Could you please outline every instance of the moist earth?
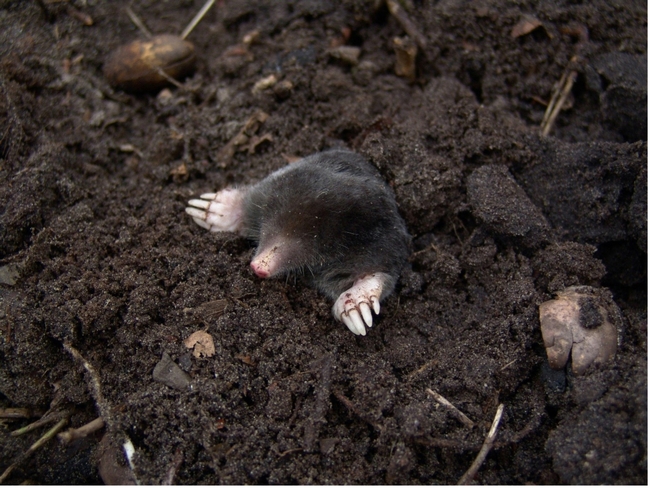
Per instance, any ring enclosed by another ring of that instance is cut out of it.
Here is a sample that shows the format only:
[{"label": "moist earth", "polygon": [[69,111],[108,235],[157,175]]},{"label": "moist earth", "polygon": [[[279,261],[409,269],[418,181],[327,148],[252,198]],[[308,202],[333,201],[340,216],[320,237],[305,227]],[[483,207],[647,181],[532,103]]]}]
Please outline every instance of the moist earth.
[{"label": "moist earth", "polygon": [[[218,1],[188,38],[196,47],[197,70],[177,86],[134,94],[111,88],[101,68],[116,47],[143,36],[125,12],[129,6],[154,34],[180,34],[203,1],[0,1],[0,412],[20,407],[28,419],[2,419],[0,471],[16,463],[7,483],[64,484],[126,482],[196,484],[455,484],[475,459],[500,403],[505,407],[494,446],[473,480],[486,484],[645,484],[647,477],[647,9],[646,2],[402,1],[402,22],[383,1]],[[233,234],[211,234],[195,225],[183,211],[188,199],[232,185],[253,183],[296,159],[332,147],[347,147],[367,157],[390,185],[413,240],[413,251],[397,285],[367,336],[358,338],[331,317],[331,302],[296,278],[260,280],[249,268],[253,244]],[[620,307],[618,351],[615,359],[580,376],[548,368],[537,307],[568,286],[601,288]],[[106,427],[66,445],[55,438],[25,458],[20,458],[54,423],[15,437],[9,433],[52,413],[77,428],[102,415]],[[539,126],[558,83],[567,74],[576,78],[547,137]],[[414,71],[394,68],[402,44],[417,48]],[[475,423],[471,429],[427,392],[428,388],[444,396]],[[214,340],[197,355],[184,341],[201,330]],[[127,467],[121,447],[128,439],[134,447],[133,470]],[[340,45],[359,48],[359,57],[341,54]],[[254,85],[275,74],[276,86]]]}]

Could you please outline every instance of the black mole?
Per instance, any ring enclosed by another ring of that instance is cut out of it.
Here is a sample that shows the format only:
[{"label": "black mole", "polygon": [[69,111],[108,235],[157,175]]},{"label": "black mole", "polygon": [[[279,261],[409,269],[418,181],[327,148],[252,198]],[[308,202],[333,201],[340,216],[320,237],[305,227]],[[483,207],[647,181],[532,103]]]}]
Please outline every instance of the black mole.
[{"label": "black mole", "polygon": [[256,241],[259,245],[250,266],[258,276],[264,278],[294,272],[303,274],[318,290],[335,300],[332,313],[355,334],[366,335],[365,326],[372,327],[372,310],[379,314],[379,302],[391,293],[409,254],[410,238],[396,205],[392,191],[381,178],[379,172],[360,155],[345,150],[331,150],[306,157],[275,172],[253,186],[225,189],[219,192],[201,195],[201,199],[191,200],[186,210],[200,226],[215,232],[232,231]]}]

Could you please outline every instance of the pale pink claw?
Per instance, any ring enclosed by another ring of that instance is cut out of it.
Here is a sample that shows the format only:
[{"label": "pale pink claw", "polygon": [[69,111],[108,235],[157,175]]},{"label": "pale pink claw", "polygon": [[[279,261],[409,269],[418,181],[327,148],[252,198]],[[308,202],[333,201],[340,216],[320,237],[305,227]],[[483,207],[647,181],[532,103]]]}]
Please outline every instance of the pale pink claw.
[{"label": "pale pink claw", "polygon": [[243,201],[244,193],[236,189],[225,189],[217,193],[208,193],[201,195],[201,199],[194,199],[189,201],[186,211],[198,225],[213,232],[222,232],[226,231],[235,232],[240,231],[243,214]]},{"label": "pale pink claw", "polygon": [[332,309],[333,314],[336,319],[342,322],[356,335],[366,335],[366,327],[372,327],[373,323],[371,308],[377,315],[380,310],[380,299],[386,280],[386,276],[382,273],[375,273],[363,277],[357,280],[351,288],[341,294],[335,303]]}]

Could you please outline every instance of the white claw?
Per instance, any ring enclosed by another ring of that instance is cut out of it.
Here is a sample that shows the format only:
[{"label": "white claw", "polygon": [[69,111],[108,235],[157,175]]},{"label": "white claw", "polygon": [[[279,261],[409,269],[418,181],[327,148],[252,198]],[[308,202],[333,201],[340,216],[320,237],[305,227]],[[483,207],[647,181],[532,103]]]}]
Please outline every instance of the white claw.
[{"label": "white claw", "polygon": [[367,302],[362,302],[359,306],[360,311],[362,316],[365,323],[368,327],[372,327],[373,323],[372,314],[371,310]]},{"label": "white claw", "polygon": [[194,207],[186,207],[185,211],[191,216],[197,219],[199,219],[204,221],[206,220],[207,216],[206,212]]},{"label": "white claw", "polygon": [[350,331],[356,335],[359,335],[354,324],[353,324],[352,320],[349,316],[345,315],[340,318],[343,323],[348,327]]},{"label": "white claw", "polygon": [[209,224],[203,220],[195,217],[193,217],[194,222],[203,228],[210,230],[211,228],[210,224]]},{"label": "white claw", "polygon": [[379,299],[372,297],[374,298],[371,298],[372,303],[374,312],[378,315],[380,312],[380,304]]},{"label": "white claw", "polygon": [[206,200],[214,200],[217,194],[218,193],[205,193],[201,195],[200,194],[200,198]]},{"label": "white claw", "polygon": [[364,324],[362,319],[357,309],[351,309],[348,315],[352,321],[359,335],[365,336],[366,332]]},{"label": "white claw", "polygon": [[211,203],[210,201],[199,199],[193,199],[188,202],[190,206],[203,209],[208,209]]}]

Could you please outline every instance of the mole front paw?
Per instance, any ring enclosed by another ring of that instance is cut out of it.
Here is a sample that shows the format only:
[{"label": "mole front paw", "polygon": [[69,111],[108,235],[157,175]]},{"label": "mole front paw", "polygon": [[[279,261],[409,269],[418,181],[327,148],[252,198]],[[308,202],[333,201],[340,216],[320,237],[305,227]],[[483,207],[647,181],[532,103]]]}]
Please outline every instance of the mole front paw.
[{"label": "mole front paw", "polygon": [[364,277],[357,280],[351,288],[341,294],[335,303],[332,309],[333,314],[336,319],[342,322],[356,335],[366,335],[366,327],[372,327],[373,323],[372,310],[378,315],[380,311],[380,299],[385,281],[384,273],[375,273]]},{"label": "mole front paw", "polygon": [[213,232],[222,232],[227,231],[236,232],[240,230],[243,216],[243,201],[244,193],[236,189],[226,189],[216,193],[210,193],[202,194],[200,199],[193,199],[188,202],[189,206],[185,210],[193,219],[198,225]]}]

